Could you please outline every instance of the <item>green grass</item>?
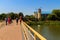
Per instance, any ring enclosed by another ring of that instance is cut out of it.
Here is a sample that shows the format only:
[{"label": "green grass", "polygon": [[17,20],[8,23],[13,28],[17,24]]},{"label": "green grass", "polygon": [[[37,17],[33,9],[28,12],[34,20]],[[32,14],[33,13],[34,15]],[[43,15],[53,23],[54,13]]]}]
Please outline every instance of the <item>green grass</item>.
[{"label": "green grass", "polygon": [[31,26],[32,25],[37,25],[48,26],[60,26],[60,21],[47,21],[49,22],[44,21],[40,21],[36,22],[35,21],[31,22],[26,22],[27,24]]}]

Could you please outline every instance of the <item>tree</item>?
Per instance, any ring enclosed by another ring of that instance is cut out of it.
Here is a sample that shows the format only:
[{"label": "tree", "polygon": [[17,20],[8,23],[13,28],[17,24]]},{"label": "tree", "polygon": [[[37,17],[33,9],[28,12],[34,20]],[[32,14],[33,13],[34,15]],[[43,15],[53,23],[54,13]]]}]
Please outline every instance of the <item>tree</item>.
[{"label": "tree", "polygon": [[0,16],[1,19],[3,20],[8,16],[4,13],[2,13]]},{"label": "tree", "polygon": [[30,16],[29,15],[25,15],[25,18],[29,18]]},{"label": "tree", "polygon": [[60,20],[60,10],[54,10],[53,9],[52,14],[48,15],[48,18],[47,16],[48,20]]},{"label": "tree", "polygon": [[19,16],[25,17],[24,16],[22,12],[21,13],[20,11]]},{"label": "tree", "polygon": [[53,10],[52,13],[55,14],[55,15],[58,21],[59,19],[60,21],[60,10],[59,9],[57,10]]},{"label": "tree", "polygon": [[51,14],[47,16],[47,19],[50,20],[56,20],[57,19],[55,15]]},{"label": "tree", "polygon": [[25,18],[29,20],[34,21],[38,19],[34,19],[36,18],[32,15],[26,15]]},{"label": "tree", "polygon": [[58,15],[56,16],[60,17],[60,10],[53,10],[52,13]]},{"label": "tree", "polygon": [[12,12],[11,12],[7,15],[9,16],[13,19],[15,19],[15,14]]},{"label": "tree", "polygon": [[20,17],[19,16],[18,14],[14,14],[15,19]]}]

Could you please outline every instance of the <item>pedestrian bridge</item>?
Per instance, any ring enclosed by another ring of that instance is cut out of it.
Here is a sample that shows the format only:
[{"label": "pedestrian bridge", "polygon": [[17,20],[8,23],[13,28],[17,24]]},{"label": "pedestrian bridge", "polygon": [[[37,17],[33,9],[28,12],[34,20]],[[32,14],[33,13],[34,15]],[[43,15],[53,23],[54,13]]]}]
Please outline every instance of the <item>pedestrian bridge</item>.
[{"label": "pedestrian bridge", "polygon": [[17,26],[15,22],[15,20],[12,24],[8,24],[7,26],[3,24],[1,25],[0,26],[0,40],[47,40],[47,39],[37,32],[32,28],[24,22],[22,21],[21,25],[19,22]]}]

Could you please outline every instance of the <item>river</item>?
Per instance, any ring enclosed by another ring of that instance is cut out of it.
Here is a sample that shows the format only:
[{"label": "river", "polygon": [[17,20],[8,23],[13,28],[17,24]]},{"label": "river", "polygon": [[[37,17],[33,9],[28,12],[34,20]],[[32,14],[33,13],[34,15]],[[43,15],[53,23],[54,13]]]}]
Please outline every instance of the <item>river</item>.
[{"label": "river", "polygon": [[39,25],[35,25],[31,27],[34,29],[42,35],[48,40],[60,40],[60,27],[58,26],[43,26]]}]

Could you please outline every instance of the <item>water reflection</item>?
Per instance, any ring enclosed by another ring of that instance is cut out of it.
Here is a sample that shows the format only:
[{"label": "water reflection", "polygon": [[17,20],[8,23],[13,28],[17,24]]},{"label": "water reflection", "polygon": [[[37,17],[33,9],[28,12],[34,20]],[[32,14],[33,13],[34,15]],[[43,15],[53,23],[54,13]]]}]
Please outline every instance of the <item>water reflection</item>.
[{"label": "water reflection", "polygon": [[38,32],[41,34],[46,38],[48,39],[46,40],[60,40],[60,27],[52,26],[41,26],[40,24],[40,27],[36,25],[37,26],[33,25],[32,27]]}]

